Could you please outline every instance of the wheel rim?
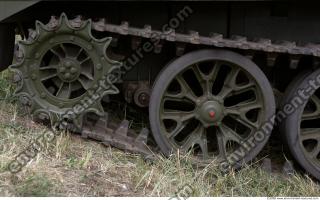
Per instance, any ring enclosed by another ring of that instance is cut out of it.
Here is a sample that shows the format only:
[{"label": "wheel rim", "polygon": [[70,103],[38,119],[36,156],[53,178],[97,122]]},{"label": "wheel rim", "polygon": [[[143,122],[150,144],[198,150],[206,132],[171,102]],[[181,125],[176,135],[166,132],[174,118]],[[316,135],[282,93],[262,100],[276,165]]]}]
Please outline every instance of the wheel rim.
[{"label": "wheel rim", "polygon": [[163,95],[161,101],[160,111],[161,129],[169,143],[175,148],[186,152],[191,150],[197,157],[206,160],[216,157],[220,160],[226,160],[228,155],[235,151],[241,146],[243,141],[252,136],[258,129],[263,119],[265,102],[263,101],[261,88],[252,76],[239,66],[233,63],[220,60],[207,60],[198,62],[184,68],[182,72],[175,76],[168,86]]}]

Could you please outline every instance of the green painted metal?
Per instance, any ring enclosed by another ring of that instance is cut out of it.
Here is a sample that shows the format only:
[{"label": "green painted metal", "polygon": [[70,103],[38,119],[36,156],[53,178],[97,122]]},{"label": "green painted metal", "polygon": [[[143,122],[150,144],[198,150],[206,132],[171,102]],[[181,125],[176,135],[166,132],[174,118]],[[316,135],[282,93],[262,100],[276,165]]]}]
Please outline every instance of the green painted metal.
[{"label": "green painted metal", "polygon": [[11,16],[33,5],[41,1],[39,0],[26,0],[24,1],[0,1],[0,21],[2,21]]},{"label": "green painted metal", "polygon": [[50,119],[52,126],[56,126],[64,120],[72,120],[74,125],[80,129],[82,125],[83,116],[88,112],[93,112],[100,116],[105,115],[100,101],[102,97],[108,94],[113,94],[118,93],[118,89],[110,81],[107,76],[111,71],[119,66],[118,62],[110,60],[106,55],[106,50],[111,42],[111,38],[95,39],[91,34],[91,20],[84,21],[78,28],[71,26],[65,14],[62,14],[58,24],[53,27],[45,25],[40,22],[36,22],[36,31],[37,35],[19,43],[21,53],[23,57],[19,63],[10,66],[10,69],[16,72],[21,78],[16,94],[24,104],[28,106],[34,118]]},{"label": "green painted metal", "polygon": [[300,122],[297,122],[297,124],[300,124],[300,133],[298,138],[306,159],[311,163],[313,163],[314,166],[319,169],[320,167],[320,132],[320,128],[309,122],[311,122],[316,123],[317,119],[318,121],[320,117],[319,115],[320,111],[320,101],[319,97],[315,94],[313,94],[309,100],[309,101],[305,107],[303,112],[301,116]]},{"label": "green painted metal", "polygon": [[[258,84],[252,74],[245,73],[241,66],[233,63],[217,60],[210,60],[206,62],[205,73],[200,67],[203,62],[195,63],[189,67],[181,66],[182,70],[173,80],[169,80],[171,83],[162,97],[161,107],[159,113],[161,121],[160,125],[164,135],[170,142],[172,146],[185,152],[192,150],[197,151],[194,145],[198,144],[201,152],[200,156],[205,160],[209,160],[215,156],[219,160],[225,159],[237,149],[242,143],[242,141],[253,136],[265,119],[261,120],[265,114],[264,108],[266,103],[261,98],[263,92]],[[213,88],[218,86],[215,83],[218,78],[221,70],[230,69],[222,82],[224,83],[219,93],[213,95]],[[233,102],[231,106],[226,104],[225,100],[238,94],[242,94],[249,91],[253,91],[249,99],[249,93],[246,98],[237,102]],[[195,87],[196,83],[188,81],[191,76],[187,78],[185,76],[189,71],[201,86],[202,94],[195,94],[195,91],[200,90]],[[212,151],[212,142],[208,141],[209,134],[216,138],[216,149]],[[257,110],[257,117],[253,120],[248,118],[247,113]],[[247,80],[239,85],[238,80],[241,72],[243,77]],[[179,106],[187,104],[192,105],[192,109],[188,110]],[[241,131],[240,125],[247,128],[246,132]],[[230,129],[230,124],[235,124],[236,121],[238,125]],[[185,138],[182,140],[178,138]]]}]

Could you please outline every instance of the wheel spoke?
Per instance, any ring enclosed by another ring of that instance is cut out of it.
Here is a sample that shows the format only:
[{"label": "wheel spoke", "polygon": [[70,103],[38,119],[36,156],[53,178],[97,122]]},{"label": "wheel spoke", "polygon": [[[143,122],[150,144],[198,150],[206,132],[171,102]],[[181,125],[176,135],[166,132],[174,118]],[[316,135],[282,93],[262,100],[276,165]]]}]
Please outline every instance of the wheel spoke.
[{"label": "wheel spoke", "polygon": [[56,71],[52,72],[54,70],[40,70],[39,73],[39,77],[41,81],[43,81],[53,78],[57,76],[57,72]]},{"label": "wheel spoke", "polygon": [[80,60],[80,65],[81,65],[91,59],[88,55],[86,58],[84,58],[81,62]]},{"label": "wheel spoke", "polygon": [[39,68],[40,72],[42,70],[56,70],[58,66],[56,65],[50,65],[46,66],[43,66]]},{"label": "wheel spoke", "polygon": [[233,116],[231,115],[230,117],[237,121],[239,123],[240,123],[251,130],[255,130],[259,128],[259,125],[258,124],[253,122],[248,119],[247,118],[244,114],[242,114],[238,116]]},{"label": "wheel spoke", "polygon": [[82,76],[80,76],[78,80],[85,90],[88,90],[91,86],[91,81],[85,80],[87,79]]},{"label": "wheel spoke", "polygon": [[305,128],[300,130],[301,134],[300,134],[302,141],[311,139],[315,139],[316,140],[320,139],[320,128]]},{"label": "wheel spoke", "polygon": [[180,93],[178,94],[168,94],[168,93],[164,95],[163,102],[169,101],[182,102],[193,104],[193,102],[188,99],[184,98],[184,95]]},{"label": "wheel spoke", "polygon": [[81,82],[75,81],[71,83],[71,90],[74,91],[78,90],[82,88],[82,85],[79,83]]},{"label": "wheel spoke", "polygon": [[227,85],[223,86],[223,87],[221,91],[218,95],[219,96],[224,99],[225,97],[229,95],[232,91],[233,89]]},{"label": "wheel spoke", "polygon": [[316,112],[308,113],[303,113],[301,120],[304,121],[312,120],[320,118],[320,112],[318,111],[314,111]]},{"label": "wheel spoke", "polygon": [[222,98],[224,98],[230,94],[231,92],[237,88],[236,85],[236,79],[240,71],[240,68],[232,68],[231,72],[228,74],[224,82],[224,84],[222,88],[220,93],[217,95],[220,96]]},{"label": "wheel spoke", "polygon": [[200,126],[199,126],[191,133],[190,133],[189,137],[186,138],[183,142],[183,143],[180,148],[182,151],[186,152],[193,146],[194,146],[199,139],[200,136],[198,131]]},{"label": "wheel spoke", "polygon": [[227,154],[226,147],[227,141],[224,135],[223,136],[223,132],[221,132],[220,128],[217,132],[217,140],[218,146],[219,156],[223,159],[227,159]]},{"label": "wheel spoke", "polygon": [[228,114],[230,114],[230,118],[231,117],[240,123],[244,125],[248,128],[253,129],[257,129],[259,126],[257,121],[256,123],[251,121],[246,117],[246,113],[254,109],[258,109],[263,107],[262,106],[259,102],[255,101],[251,102],[243,102],[231,107],[226,108],[225,111]]},{"label": "wheel spoke", "polygon": [[213,81],[217,78],[218,72],[219,72],[221,67],[221,63],[218,61],[216,61],[214,65],[212,70],[211,71],[207,76],[207,80],[209,80]]},{"label": "wheel spoke", "polygon": [[81,48],[80,48],[75,57],[77,59],[83,51],[85,49]]},{"label": "wheel spoke", "polygon": [[50,51],[60,59],[60,60],[63,59],[63,56],[55,50],[51,48]]},{"label": "wheel spoke", "polygon": [[312,158],[317,158],[317,157],[320,152],[320,143],[318,139],[317,144],[311,152],[308,152],[308,155]]},{"label": "wheel spoke", "polygon": [[234,131],[228,127],[223,124],[222,123],[219,127],[220,130],[225,137],[226,137],[227,141],[231,141],[230,140],[235,142],[239,144],[241,144],[242,140],[242,138]]},{"label": "wheel spoke", "polygon": [[313,101],[316,107],[316,110],[314,112],[310,113],[303,113],[302,116],[302,121],[312,120],[320,118],[320,100],[317,96],[313,95],[311,98],[311,101]]},{"label": "wheel spoke", "polygon": [[65,99],[69,99],[71,92],[71,84],[69,83],[62,82],[56,95],[59,98]]},{"label": "wheel spoke", "polygon": [[184,129],[187,124],[187,121],[178,121],[176,127],[172,131],[168,133],[168,137],[169,139],[173,139]]},{"label": "wheel spoke", "polygon": [[219,72],[221,67],[221,63],[217,61],[216,61],[214,65],[212,70],[211,71],[206,77],[206,91],[208,95],[211,95],[212,93],[212,88],[215,80],[216,80],[218,73]]},{"label": "wheel spoke", "polygon": [[199,136],[199,141],[197,142],[199,145],[201,149],[203,157],[204,160],[205,158],[205,160],[209,158],[208,143],[206,132],[205,128],[203,127],[201,127],[199,131],[200,137]]},{"label": "wheel spoke", "polygon": [[209,89],[208,87],[207,89],[207,82],[205,74],[203,74],[200,70],[198,65],[196,63],[195,66],[192,67],[192,70],[198,81],[202,88],[204,94],[210,95],[209,94],[212,92],[208,93]]},{"label": "wheel spoke", "polygon": [[250,101],[248,102],[242,102],[233,106],[225,108],[225,112],[228,114],[233,114],[238,115],[245,114],[249,111],[255,109],[262,108],[262,106],[259,102],[255,101]]},{"label": "wheel spoke", "polygon": [[197,102],[197,98],[195,94],[194,94],[192,90],[189,86],[188,84],[181,75],[178,75],[176,78],[176,79],[179,83],[181,87],[181,92],[183,96],[189,99],[194,102]]},{"label": "wheel spoke", "polygon": [[62,48],[64,55],[65,53],[65,57],[67,57],[68,53],[68,52],[63,43],[61,44],[60,45],[61,50]]},{"label": "wheel spoke", "polygon": [[90,71],[91,69],[87,67],[81,67],[81,74],[85,76],[89,79],[91,80],[95,80],[94,79],[91,72]]},{"label": "wheel spoke", "polygon": [[253,89],[255,86],[254,82],[250,81],[248,84],[241,86],[235,86],[234,91],[236,92],[233,94],[238,94],[246,92]]},{"label": "wheel spoke", "polygon": [[171,119],[176,121],[177,122],[182,122],[186,121],[195,117],[195,116],[194,112],[190,112],[174,111],[167,111],[163,113],[161,117],[163,119]]}]

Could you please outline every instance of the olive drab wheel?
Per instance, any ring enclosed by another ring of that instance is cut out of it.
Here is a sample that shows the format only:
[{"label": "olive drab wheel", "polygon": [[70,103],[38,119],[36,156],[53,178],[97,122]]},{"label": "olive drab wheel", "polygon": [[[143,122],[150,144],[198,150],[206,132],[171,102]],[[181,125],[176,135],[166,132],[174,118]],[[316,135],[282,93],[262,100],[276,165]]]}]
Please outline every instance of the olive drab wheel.
[{"label": "olive drab wheel", "polygon": [[320,84],[320,71],[319,69],[313,72],[311,71],[304,72],[290,84],[286,90],[281,109],[282,112],[290,106],[292,111],[286,117],[282,122],[280,128],[289,149],[295,159],[306,171],[319,180],[320,180],[320,122],[319,124],[320,116],[320,92],[319,88]]},{"label": "olive drab wheel", "polygon": [[228,161],[230,165],[240,165],[254,158],[263,147],[267,141],[271,130],[265,134],[263,140],[248,149],[243,157],[239,157],[233,163],[229,158],[230,155],[243,147],[243,143],[254,135],[265,122],[269,121],[270,117],[274,115],[275,111],[275,102],[272,89],[267,79],[260,69],[252,62],[246,58],[240,55],[229,51],[219,50],[201,50],[186,54],[167,65],[165,69],[160,73],[155,81],[151,97],[149,110],[151,129],[157,143],[163,152],[167,155],[171,153],[175,153],[178,149],[182,152],[192,152],[196,160],[200,159],[206,163],[216,160],[223,162]]},{"label": "olive drab wheel", "polygon": [[83,115],[87,112],[93,112],[100,116],[105,115],[100,100],[104,95],[117,93],[118,91],[106,77],[113,69],[119,66],[118,62],[110,60],[106,55],[106,51],[112,38],[96,39],[91,35],[91,20],[84,21],[76,27],[72,26],[65,14],[62,14],[57,24],[51,24],[45,25],[38,21],[36,23],[36,30],[31,33],[27,41],[20,41],[19,48],[21,57],[19,62],[9,67],[20,77],[16,92],[23,104],[28,106],[33,117],[51,120],[52,125],[56,124],[63,120],[71,120],[76,127],[81,128]]}]

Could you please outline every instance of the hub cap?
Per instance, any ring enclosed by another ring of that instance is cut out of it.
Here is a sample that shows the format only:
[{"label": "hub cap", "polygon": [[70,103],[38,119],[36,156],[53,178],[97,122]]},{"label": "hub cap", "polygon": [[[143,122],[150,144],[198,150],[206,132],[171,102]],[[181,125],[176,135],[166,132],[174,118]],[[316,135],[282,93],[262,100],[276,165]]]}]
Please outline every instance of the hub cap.
[{"label": "hub cap", "polygon": [[58,74],[59,78],[65,82],[71,82],[76,80],[79,76],[81,71],[80,70],[80,62],[73,58],[65,58],[59,63],[58,70]]},{"label": "hub cap", "polygon": [[201,122],[204,127],[214,126],[218,126],[221,122],[224,116],[224,107],[223,105],[216,101],[212,101],[208,100],[210,101],[205,101],[205,102],[201,104],[196,112],[196,118]]}]

